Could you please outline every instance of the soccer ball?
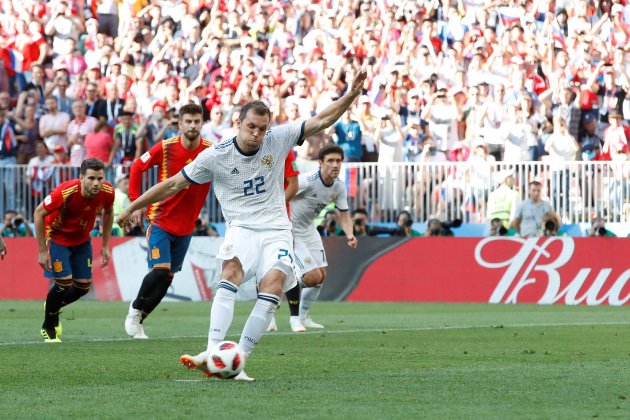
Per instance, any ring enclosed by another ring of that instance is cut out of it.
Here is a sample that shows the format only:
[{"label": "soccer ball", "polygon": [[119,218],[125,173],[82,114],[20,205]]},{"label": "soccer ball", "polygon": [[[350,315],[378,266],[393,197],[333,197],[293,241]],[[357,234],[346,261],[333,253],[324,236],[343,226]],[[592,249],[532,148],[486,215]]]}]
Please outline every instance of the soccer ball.
[{"label": "soccer ball", "polygon": [[243,369],[245,365],[245,355],[237,343],[230,341],[222,341],[213,347],[209,352],[207,358],[207,367],[210,374],[207,376],[217,377],[223,379],[231,379],[238,375]]}]

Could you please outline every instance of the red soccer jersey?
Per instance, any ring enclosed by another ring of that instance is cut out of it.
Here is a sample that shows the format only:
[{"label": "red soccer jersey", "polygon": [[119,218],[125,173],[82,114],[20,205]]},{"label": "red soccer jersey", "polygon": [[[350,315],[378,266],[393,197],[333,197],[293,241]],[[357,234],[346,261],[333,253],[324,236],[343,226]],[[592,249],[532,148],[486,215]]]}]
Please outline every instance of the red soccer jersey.
[{"label": "red soccer jersey", "polygon": [[114,188],[108,182],[104,182],[101,190],[97,196],[90,199],[84,198],[81,193],[81,179],[74,179],[58,185],[43,201],[43,206],[50,214],[45,217],[46,238],[64,246],[75,246],[85,243],[90,237],[90,233],[94,226],[96,216],[100,214],[103,209],[108,210],[113,209],[114,195]]},{"label": "red soccer jersey", "polygon": [[[210,141],[202,139],[199,146],[194,150],[188,150],[181,144],[181,137],[175,137],[156,143],[152,148],[133,163],[130,173],[129,190],[129,197],[132,202],[141,195],[141,187],[142,173],[154,166],[159,166],[158,182],[161,182],[178,173],[189,163],[193,160],[205,149],[213,145]],[[147,216],[151,222],[171,234],[178,236],[185,236],[191,234],[195,228],[195,223],[204,204],[210,188],[210,183],[198,185],[190,185],[187,189],[183,190],[161,202],[152,204],[147,208]]]},{"label": "red soccer jersey", "polygon": [[[284,184],[284,189],[286,190],[288,183],[287,178],[299,175],[299,170],[298,170],[293,151],[290,151],[285,160]],[[286,205],[287,210],[287,214],[290,219],[290,203],[287,202]]]}]

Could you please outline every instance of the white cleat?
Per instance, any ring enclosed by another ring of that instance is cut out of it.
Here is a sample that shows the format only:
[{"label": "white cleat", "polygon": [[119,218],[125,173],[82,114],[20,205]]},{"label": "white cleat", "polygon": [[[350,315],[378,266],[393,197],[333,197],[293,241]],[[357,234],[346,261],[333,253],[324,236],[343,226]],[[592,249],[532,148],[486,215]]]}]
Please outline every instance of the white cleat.
[{"label": "white cleat", "polygon": [[266,332],[273,332],[278,330],[277,324],[274,316],[271,321],[269,325],[266,330]]},{"label": "white cleat", "polygon": [[307,328],[312,328],[321,329],[325,328],[324,326],[313,321],[311,317],[307,316],[308,317],[300,318],[300,319],[303,326]]},{"label": "white cleat", "polygon": [[147,339],[149,338],[146,334],[145,332],[142,324],[140,324],[139,327],[138,332],[132,337],[135,339]]},{"label": "white cleat", "polygon": [[291,316],[290,319],[290,325],[293,332],[305,332],[306,330],[299,317],[300,316]]},{"label": "white cleat", "polygon": [[237,376],[233,378],[233,380],[246,381],[251,382],[255,381],[255,379],[250,377],[246,374],[244,370],[237,375]]},{"label": "white cleat", "polygon": [[140,323],[142,319],[142,311],[132,308],[132,303],[130,303],[129,310],[125,320],[125,329],[128,336],[135,337],[142,327]]}]

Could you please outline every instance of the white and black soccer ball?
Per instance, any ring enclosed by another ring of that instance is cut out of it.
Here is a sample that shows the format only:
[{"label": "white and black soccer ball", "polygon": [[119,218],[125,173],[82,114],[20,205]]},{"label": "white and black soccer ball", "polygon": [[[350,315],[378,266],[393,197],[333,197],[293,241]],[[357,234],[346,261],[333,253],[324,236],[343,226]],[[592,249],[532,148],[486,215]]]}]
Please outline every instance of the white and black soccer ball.
[{"label": "white and black soccer ball", "polygon": [[211,375],[208,376],[217,377],[223,379],[231,379],[238,375],[243,369],[245,365],[245,355],[237,343],[230,341],[222,341],[213,347],[209,352],[207,358],[207,368]]}]

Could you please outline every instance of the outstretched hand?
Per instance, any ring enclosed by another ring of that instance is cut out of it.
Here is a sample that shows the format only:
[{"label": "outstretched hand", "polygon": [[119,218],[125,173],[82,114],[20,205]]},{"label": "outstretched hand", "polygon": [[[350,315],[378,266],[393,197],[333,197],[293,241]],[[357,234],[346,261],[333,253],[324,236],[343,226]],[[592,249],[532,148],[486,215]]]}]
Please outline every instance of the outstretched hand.
[{"label": "outstretched hand", "polygon": [[364,81],[366,80],[367,76],[367,72],[365,69],[361,69],[355,76],[352,82],[351,93],[353,96],[357,96],[361,94],[362,92]]},{"label": "outstretched hand", "polygon": [[131,228],[131,219],[132,215],[129,211],[129,208],[125,208],[118,216],[117,220],[116,221],[117,223],[121,228],[122,229],[128,233]]}]

